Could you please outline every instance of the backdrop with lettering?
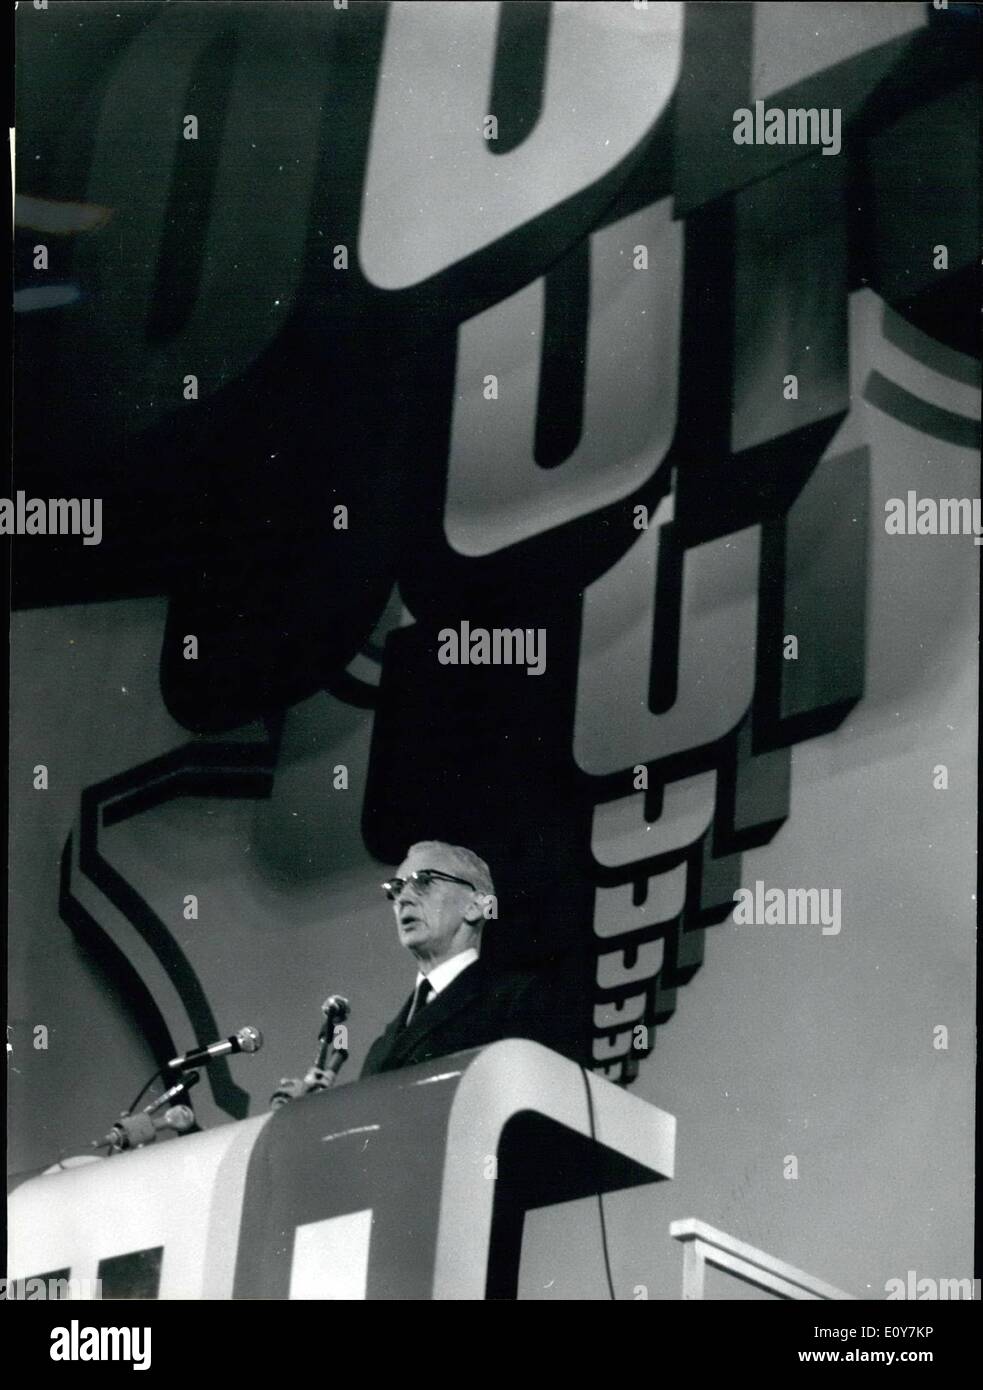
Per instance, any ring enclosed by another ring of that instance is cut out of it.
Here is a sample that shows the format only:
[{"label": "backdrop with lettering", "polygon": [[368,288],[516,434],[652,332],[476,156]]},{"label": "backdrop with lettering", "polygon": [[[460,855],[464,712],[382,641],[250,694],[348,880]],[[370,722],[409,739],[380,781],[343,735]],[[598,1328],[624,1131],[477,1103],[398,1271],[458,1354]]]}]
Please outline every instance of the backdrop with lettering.
[{"label": "backdrop with lettering", "polygon": [[[498,964],[549,964],[576,1055],[680,1117],[679,1180],[608,1200],[616,1281],[678,1297],[665,1231],[670,1217],[697,1215],[861,1295],[878,1297],[891,1275],[970,1273],[960,1215],[970,1190],[978,553],[971,535],[884,525],[894,499],[979,497],[973,7],[912,4],[354,3],[60,5],[18,10],[17,327],[13,488],[28,498],[100,498],[102,538],[28,534],[12,538],[10,1166],[21,1170],[85,1148],[167,1055],[254,1022],[268,1038],[261,1055],[210,1066],[196,1105],[203,1124],[258,1112],[278,1077],[307,1067],[325,993],[351,996],[351,1076],[412,983],[378,885],[415,839],[468,844],[491,863],[499,906],[483,947]],[[524,1278],[528,1297],[594,1297],[601,1264],[576,1235],[597,1213],[579,1204],[530,1222]],[[736,141],[737,112],[836,112],[840,142]],[[740,888],[838,904],[836,921],[733,920]]]}]

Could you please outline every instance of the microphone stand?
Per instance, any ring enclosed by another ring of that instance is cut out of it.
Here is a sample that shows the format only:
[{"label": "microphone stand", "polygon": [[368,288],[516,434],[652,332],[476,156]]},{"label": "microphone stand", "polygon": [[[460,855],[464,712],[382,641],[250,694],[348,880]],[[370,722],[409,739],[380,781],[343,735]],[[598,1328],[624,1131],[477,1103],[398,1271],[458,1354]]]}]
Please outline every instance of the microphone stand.
[{"label": "microphone stand", "polygon": [[337,1079],[337,1075],[349,1054],[347,1049],[332,1045],[334,1026],[349,1016],[349,1002],[340,996],[330,996],[322,1007],[324,1021],[318,1035],[318,1046],[314,1062],[302,1078],[282,1078],[272,1095],[270,1103],[272,1109],[276,1109],[293,1100],[331,1088]]},{"label": "microphone stand", "polygon": [[[179,1135],[196,1128],[195,1116],[190,1106],[183,1104],[171,1104],[188,1091],[200,1080],[200,1072],[190,1070],[176,1083],[137,1114],[124,1114],[103,1139],[93,1143],[93,1147],[109,1146],[110,1155],[156,1142],[161,1132],[170,1130]],[[156,1113],[166,1106],[167,1108],[161,1117]]]}]

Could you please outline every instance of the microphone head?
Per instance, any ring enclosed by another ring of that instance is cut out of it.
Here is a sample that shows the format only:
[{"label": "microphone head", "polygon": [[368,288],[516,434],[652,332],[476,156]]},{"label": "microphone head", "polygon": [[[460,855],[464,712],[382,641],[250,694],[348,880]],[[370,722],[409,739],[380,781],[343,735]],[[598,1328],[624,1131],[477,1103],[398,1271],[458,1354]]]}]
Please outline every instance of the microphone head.
[{"label": "microphone head", "polygon": [[263,1045],[263,1035],[256,1027],[246,1026],[237,1031],[235,1036],[241,1051],[247,1053],[256,1053]]},{"label": "microphone head", "polygon": [[336,1021],[344,1021],[350,1014],[350,1004],[348,999],[341,995],[333,994],[326,999],[322,1005],[322,1012],[326,1018],[330,1018]]},{"label": "microphone head", "polygon": [[174,1130],[178,1133],[186,1133],[195,1127],[195,1117],[193,1111],[187,1105],[176,1105],[168,1108],[163,1117],[162,1123],[166,1127]]}]

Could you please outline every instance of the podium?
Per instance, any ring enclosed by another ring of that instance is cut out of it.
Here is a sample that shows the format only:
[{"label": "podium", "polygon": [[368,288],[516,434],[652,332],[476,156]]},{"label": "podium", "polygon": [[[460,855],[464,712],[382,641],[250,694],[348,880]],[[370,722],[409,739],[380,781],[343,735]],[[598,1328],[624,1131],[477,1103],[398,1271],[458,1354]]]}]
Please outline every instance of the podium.
[{"label": "podium", "polygon": [[102,1299],[484,1300],[516,1298],[524,1216],[527,1210],[673,1177],[676,1119],[532,1041],[508,1040],[306,1097],[273,1112],[23,1181],[9,1195],[8,1279],[64,1278],[83,1287],[99,1279]]}]

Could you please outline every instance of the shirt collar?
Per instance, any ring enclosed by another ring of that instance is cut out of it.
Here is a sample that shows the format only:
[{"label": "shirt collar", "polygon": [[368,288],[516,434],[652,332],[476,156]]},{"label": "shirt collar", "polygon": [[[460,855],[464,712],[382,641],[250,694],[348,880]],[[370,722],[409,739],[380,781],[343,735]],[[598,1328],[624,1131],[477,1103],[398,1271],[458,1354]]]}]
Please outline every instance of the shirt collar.
[{"label": "shirt collar", "polygon": [[465,969],[479,959],[479,952],[474,948],[467,948],[436,967],[427,974],[418,970],[415,984],[417,988],[424,978],[429,981],[434,994],[438,994],[450,984]]}]

